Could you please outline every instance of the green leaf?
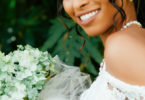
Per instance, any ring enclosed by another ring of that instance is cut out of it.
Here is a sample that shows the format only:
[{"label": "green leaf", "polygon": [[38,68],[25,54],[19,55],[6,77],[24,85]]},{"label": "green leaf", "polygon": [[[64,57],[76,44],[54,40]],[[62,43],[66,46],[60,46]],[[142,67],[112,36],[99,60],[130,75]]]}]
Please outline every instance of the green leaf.
[{"label": "green leaf", "polygon": [[16,0],[11,0],[10,3],[10,8],[13,9],[15,8],[16,4]]}]

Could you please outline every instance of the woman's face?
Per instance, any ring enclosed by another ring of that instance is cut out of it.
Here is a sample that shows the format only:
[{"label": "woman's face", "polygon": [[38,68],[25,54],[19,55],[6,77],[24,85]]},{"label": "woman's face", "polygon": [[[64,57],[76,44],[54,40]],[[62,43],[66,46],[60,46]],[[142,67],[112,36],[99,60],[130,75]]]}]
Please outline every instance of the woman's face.
[{"label": "woman's face", "polygon": [[117,11],[117,9],[108,1],[110,0],[63,0],[63,6],[65,10],[72,19],[84,29],[86,33],[90,36],[96,36],[105,33],[109,28],[113,26],[113,18]]}]

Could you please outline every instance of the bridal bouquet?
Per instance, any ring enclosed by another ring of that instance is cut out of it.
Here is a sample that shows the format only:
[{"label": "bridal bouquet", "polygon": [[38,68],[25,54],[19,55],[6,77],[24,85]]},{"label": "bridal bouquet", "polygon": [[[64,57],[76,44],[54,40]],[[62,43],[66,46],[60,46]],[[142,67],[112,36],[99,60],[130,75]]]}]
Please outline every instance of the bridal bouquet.
[{"label": "bridal bouquet", "polygon": [[27,45],[28,46],[22,47],[23,46],[18,46],[18,50],[15,51],[8,54],[9,55],[4,55],[1,51],[0,54],[0,100],[36,100],[38,97],[39,92],[42,90],[43,86],[48,78],[52,76],[52,75],[56,73],[54,69],[55,65],[55,61],[52,58],[48,53],[49,52],[42,52]]},{"label": "bridal bouquet", "polygon": [[[56,58],[52,58],[50,54],[48,52],[44,52],[40,51],[39,50],[28,45],[24,47],[20,45],[19,45],[17,50],[6,55],[4,53],[0,52],[0,100],[77,100],[77,99],[82,92],[89,86],[90,82],[88,75],[86,75],[80,72],[78,68],[71,67],[64,64],[57,59]],[[59,97],[56,99],[54,98]],[[60,97],[57,96],[59,95]],[[62,99],[60,98],[63,97]]]}]

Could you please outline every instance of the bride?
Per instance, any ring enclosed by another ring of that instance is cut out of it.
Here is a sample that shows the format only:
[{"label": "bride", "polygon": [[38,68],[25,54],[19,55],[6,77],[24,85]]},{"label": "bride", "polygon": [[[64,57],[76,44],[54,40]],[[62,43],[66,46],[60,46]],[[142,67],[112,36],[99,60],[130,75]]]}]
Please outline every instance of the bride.
[{"label": "bride", "polygon": [[[72,19],[76,24],[80,25],[89,36],[100,36],[103,42],[105,50],[104,51],[104,58],[102,61],[99,74],[95,81],[91,84],[90,88],[83,92],[80,97],[80,100],[145,100],[145,28],[144,30],[145,24],[145,12],[142,10],[145,10],[145,0],[59,0],[60,8],[63,7],[60,11],[64,9],[64,10]],[[75,99],[59,99],[56,94],[56,100],[77,100]],[[46,100],[52,100],[51,98]]]}]

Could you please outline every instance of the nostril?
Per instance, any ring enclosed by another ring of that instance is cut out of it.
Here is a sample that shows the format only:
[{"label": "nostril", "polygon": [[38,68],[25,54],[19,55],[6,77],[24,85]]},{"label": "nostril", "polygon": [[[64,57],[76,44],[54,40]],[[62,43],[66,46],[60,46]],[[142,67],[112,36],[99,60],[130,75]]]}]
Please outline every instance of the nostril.
[{"label": "nostril", "polygon": [[80,8],[83,8],[89,4],[89,0],[76,0],[75,5],[76,5]]},{"label": "nostril", "polygon": [[83,4],[79,7],[83,8],[82,7],[86,6],[86,4]]}]

